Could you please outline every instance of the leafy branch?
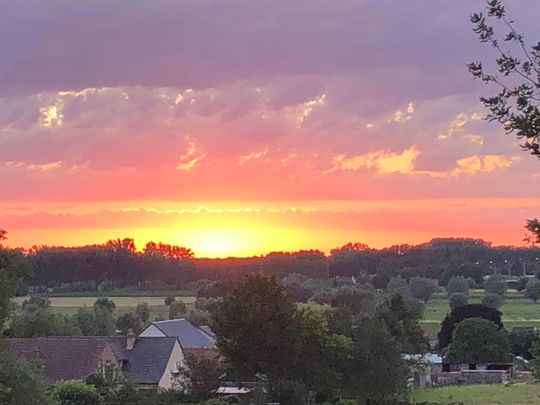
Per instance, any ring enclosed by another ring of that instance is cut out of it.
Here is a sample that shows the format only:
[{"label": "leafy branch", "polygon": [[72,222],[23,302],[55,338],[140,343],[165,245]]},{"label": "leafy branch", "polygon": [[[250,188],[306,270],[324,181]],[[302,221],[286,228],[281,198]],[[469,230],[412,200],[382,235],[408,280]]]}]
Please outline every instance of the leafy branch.
[{"label": "leafy branch", "polygon": [[[481,80],[487,84],[495,84],[501,90],[494,96],[480,98],[485,107],[490,111],[486,118],[490,121],[496,121],[502,124],[507,134],[514,134],[521,142],[521,148],[540,158],[540,42],[533,46],[527,47],[525,40],[525,36],[517,31],[512,20],[507,17],[505,8],[499,0],[487,0],[486,13],[480,12],[471,15],[470,20],[473,25],[473,30],[477,35],[480,42],[489,45],[497,51],[498,55],[496,59],[497,73],[488,72],[481,62],[472,62],[467,65],[469,71],[473,77]],[[499,24],[507,32],[501,37],[496,36],[495,24]]]}]

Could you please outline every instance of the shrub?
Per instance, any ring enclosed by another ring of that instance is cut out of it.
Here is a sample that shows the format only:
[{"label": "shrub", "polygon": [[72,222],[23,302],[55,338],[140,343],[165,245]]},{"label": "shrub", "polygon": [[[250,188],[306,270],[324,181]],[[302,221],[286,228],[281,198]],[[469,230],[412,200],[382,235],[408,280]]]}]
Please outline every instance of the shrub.
[{"label": "shrub", "polygon": [[71,380],[66,381],[60,381],[52,388],[52,396],[54,400],[56,400],[59,405],[100,405],[104,403],[103,399],[99,393],[95,386],[87,384],[83,382]]}]

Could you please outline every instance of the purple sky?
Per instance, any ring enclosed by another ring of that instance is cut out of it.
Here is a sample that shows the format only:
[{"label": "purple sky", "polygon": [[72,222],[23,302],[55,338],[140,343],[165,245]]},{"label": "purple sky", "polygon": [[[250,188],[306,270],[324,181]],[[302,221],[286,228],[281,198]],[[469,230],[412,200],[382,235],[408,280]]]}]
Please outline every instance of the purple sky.
[{"label": "purple sky", "polygon": [[[481,120],[485,112],[477,97],[495,92],[472,79],[465,67],[472,60],[492,61],[496,55],[477,41],[467,17],[485,6],[484,0],[404,0],[186,1],[3,1],[0,16],[0,185],[0,225],[7,222],[15,232],[29,217],[11,210],[23,201],[31,215],[64,215],[67,208],[38,208],[38,203],[106,204],[112,201],[249,201],[270,202],[310,201],[423,200],[540,198],[535,185],[540,172],[539,162],[521,151],[513,137],[505,136],[498,125]],[[507,1],[508,12],[532,44],[540,40],[538,0]],[[517,230],[513,241],[522,237],[522,219],[537,213],[529,207],[511,209],[506,205],[486,218]],[[359,228],[366,219],[357,219]],[[489,239],[488,231],[479,233]]]}]

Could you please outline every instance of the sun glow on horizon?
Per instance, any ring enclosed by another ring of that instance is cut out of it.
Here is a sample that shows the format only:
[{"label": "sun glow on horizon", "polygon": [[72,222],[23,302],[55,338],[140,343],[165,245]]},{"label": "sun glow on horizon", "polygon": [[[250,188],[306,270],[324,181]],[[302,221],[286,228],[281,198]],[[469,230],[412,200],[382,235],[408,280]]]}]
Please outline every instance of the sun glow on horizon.
[{"label": "sun glow on horizon", "polygon": [[[75,203],[32,205],[0,203],[0,211],[5,214],[0,219],[0,226],[8,231],[7,245],[12,247],[53,246],[71,247],[105,243],[108,239],[133,238],[138,249],[142,250],[148,241],[168,243],[192,249],[196,257],[242,257],[268,254],[274,251],[290,252],[309,249],[318,249],[328,254],[330,250],[350,242],[363,242],[374,248],[382,248],[401,243],[418,244],[439,237],[459,237],[480,238],[498,245],[522,245],[523,212],[535,209],[540,203],[540,199],[430,199],[394,201],[390,200],[282,202],[238,202],[114,201],[106,203]],[[505,216],[504,223],[489,222],[493,215]]]}]

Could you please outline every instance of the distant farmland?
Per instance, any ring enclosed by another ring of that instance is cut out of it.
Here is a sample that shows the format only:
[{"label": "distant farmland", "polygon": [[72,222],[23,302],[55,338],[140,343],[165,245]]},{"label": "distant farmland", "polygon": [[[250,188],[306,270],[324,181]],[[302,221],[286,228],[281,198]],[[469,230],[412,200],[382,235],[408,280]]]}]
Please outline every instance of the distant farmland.
[{"label": "distant farmland", "polygon": [[[534,303],[533,301],[522,296],[522,294],[514,291],[509,291],[506,296],[504,303],[500,309],[503,314],[503,322],[506,328],[510,329],[514,326],[535,326],[540,328],[540,303]],[[433,332],[438,332],[440,328],[440,324],[443,319],[450,310],[446,294],[440,294],[429,301],[425,308],[424,314],[424,318],[421,322],[423,325],[428,326]],[[480,303],[483,295],[483,290],[472,290],[469,303]]]},{"label": "distant farmland", "polygon": [[[190,310],[194,305],[196,298],[195,296],[186,296],[182,294],[174,294],[177,293],[173,291],[168,293],[159,295],[151,295],[146,296],[142,295],[132,296],[114,296],[114,292],[109,295],[102,294],[101,296],[107,296],[116,303],[116,313],[120,314],[133,311],[140,302],[147,302],[151,309],[151,320],[158,316],[168,319],[168,315],[169,307],[164,304],[165,297],[169,295],[175,296],[178,301],[183,301]],[[92,297],[86,294],[73,296],[50,296],[51,308],[56,311],[66,314],[75,314],[79,308],[86,306],[91,307],[99,296],[93,295]],[[15,302],[20,305],[27,297],[16,297]]]}]

